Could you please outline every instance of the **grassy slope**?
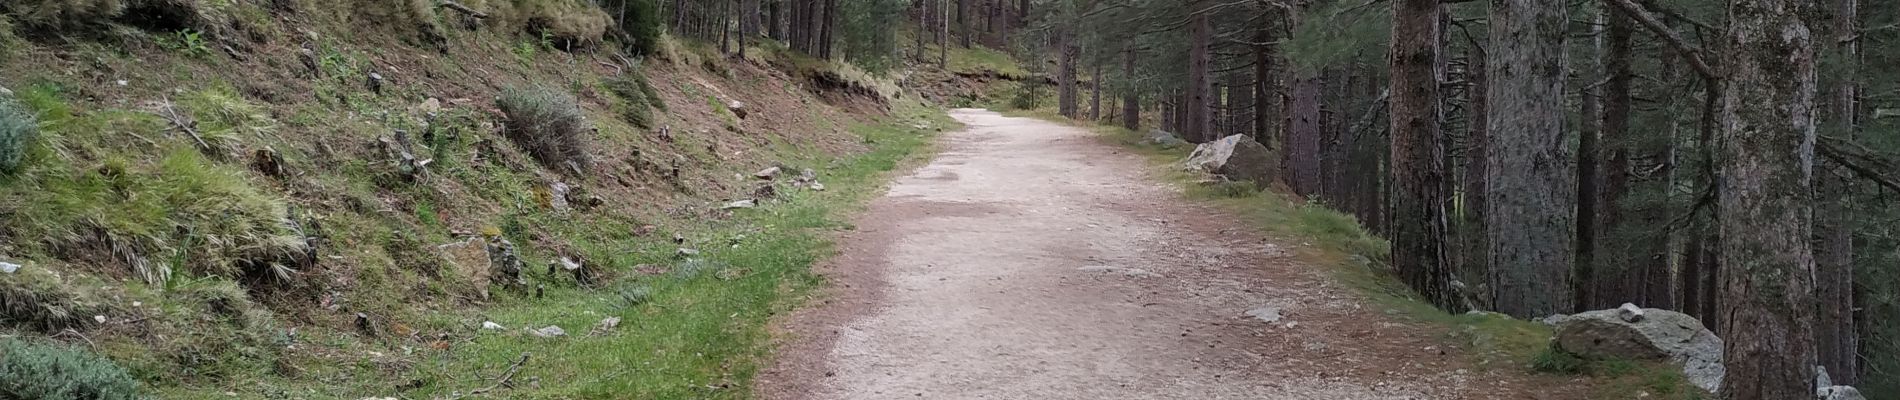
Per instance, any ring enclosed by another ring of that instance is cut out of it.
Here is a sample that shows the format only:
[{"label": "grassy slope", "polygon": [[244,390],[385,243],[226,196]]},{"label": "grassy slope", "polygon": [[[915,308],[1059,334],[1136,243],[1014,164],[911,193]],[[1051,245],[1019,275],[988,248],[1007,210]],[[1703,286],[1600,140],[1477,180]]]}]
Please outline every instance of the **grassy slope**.
[{"label": "grassy slope", "polygon": [[[0,18],[0,81],[39,115],[44,128],[25,172],[0,181],[0,260],[27,264],[20,273],[0,276],[0,296],[29,292],[70,311],[50,330],[11,315],[0,316],[0,335],[76,345],[124,364],[154,391],[168,398],[289,398],[434,397],[486,387],[522,353],[532,353],[513,384],[491,394],[514,398],[673,398],[740,397],[763,349],[762,323],[792,296],[817,283],[805,267],[828,252],[824,231],[842,228],[837,215],[875,192],[882,172],[915,153],[928,141],[908,127],[922,119],[950,123],[927,105],[895,100],[888,114],[863,99],[810,93],[802,73],[825,68],[883,91],[896,90],[846,66],[800,59],[768,47],[743,64],[713,54],[703,44],[673,43],[637,70],[605,51],[566,53],[542,38],[512,30],[527,16],[495,9],[488,25],[468,31],[429,10],[379,2],[371,6],[302,1],[300,13],[268,13],[261,2],[202,2],[243,23],[244,35],[229,37],[240,58],[187,28],[175,31],[115,25],[96,35],[24,37],[29,30]],[[493,99],[504,88],[540,84],[573,92],[599,132],[589,138],[596,168],[577,178],[544,168],[501,136]],[[541,295],[486,284],[438,247],[472,234],[496,234],[515,242]],[[717,205],[750,192],[757,184],[745,174],[775,164],[814,168],[829,192],[797,192],[753,210],[719,211]],[[278,269],[287,281],[256,273],[274,270],[239,263],[256,259],[256,246],[305,236],[279,225],[295,219],[317,240],[315,262]],[[622,119],[626,100],[606,88],[620,73],[645,74],[666,102],[649,130]],[[436,160],[418,181],[404,181],[378,142],[398,129],[411,133],[419,157]],[[543,268],[564,254],[598,267],[607,282],[590,289]],[[558,180],[605,203],[561,212],[548,207],[548,185]],[[688,275],[672,257],[677,232],[717,267]],[[206,150],[156,111],[168,100],[213,147]],[[252,165],[254,151],[279,152],[290,175],[274,178]],[[402,18],[422,18],[447,36],[438,46],[420,38]],[[546,340],[525,335],[522,328],[561,325],[570,337]],[[609,315],[624,318],[618,330],[590,337],[590,327]],[[725,104],[746,101],[753,115],[741,121]],[[370,71],[386,78],[381,93],[366,87]],[[170,270],[169,278],[151,279],[139,270]],[[502,323],[507,331],[483,331],[483,321]],[[371,333],[356,327],[358,313],[368,318]],[[298,49],[312,49],[307,71]],[[668,167],[679,167],[680,179],[665,178]],[[442,105],[431,117],[428,98]]]}]

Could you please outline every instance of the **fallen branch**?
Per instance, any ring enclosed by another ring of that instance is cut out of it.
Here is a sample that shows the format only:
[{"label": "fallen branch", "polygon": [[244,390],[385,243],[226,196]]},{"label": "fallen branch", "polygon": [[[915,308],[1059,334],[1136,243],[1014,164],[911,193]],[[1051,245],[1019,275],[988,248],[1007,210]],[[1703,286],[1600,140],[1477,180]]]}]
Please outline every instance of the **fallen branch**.
[{"label": "fallen branch", "polygon": [[443,1],[440,5],[440,7],[447,8],[465,13],[473,17],[480,19],[484,19],[489,16],[485,13],[480,12],[454,1],[450,0],[451,1]]},{"label": "fallen branch", "polygon": [[530,358],[530,353],[523,352],[515,363],[514,363],[499,377],[495,383],[489,386],[471,391],[464,396],[472,396],[488,392],[499,388],[509,383],[519,370]]},{"label": "fallen branch", "polygon": [[202,138],[195,128],[196,122],[191,118],[178,113],[174,104],[169,99],[165,99],[155,105],[155,113],[165,119],[176,128],[186,133],[200,146],[201,150],[208,152],[213,150],[212,146]]}]

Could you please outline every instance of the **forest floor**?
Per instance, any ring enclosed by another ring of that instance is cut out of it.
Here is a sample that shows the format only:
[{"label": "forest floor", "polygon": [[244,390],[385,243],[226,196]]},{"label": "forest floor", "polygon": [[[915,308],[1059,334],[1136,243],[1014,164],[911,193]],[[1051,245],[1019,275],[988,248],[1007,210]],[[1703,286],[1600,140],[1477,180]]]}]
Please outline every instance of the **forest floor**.
[{"label": "forest floor", "polygon": [[773,399],[972,398],[1011,399],[1257,399],[1567,399],[1588,397],[1590,382],[1583,378],[1532,374],[1521,365],[1485,361],[1480,348],[1447,336],[1445,325],[1419,321],[1363,295],[1302,255],[1313,244],[1272,238],[1221,207],[1187,198],[1141,155],[1082,128],[962,108],[951,113],[969,128],[940,137],[941,155],[893,183],[888,194],[874,202],[839,240],[840,255],[817,267],[833,283],[813,304],[778,321],[781,355],[756,381],[760,396]]}]

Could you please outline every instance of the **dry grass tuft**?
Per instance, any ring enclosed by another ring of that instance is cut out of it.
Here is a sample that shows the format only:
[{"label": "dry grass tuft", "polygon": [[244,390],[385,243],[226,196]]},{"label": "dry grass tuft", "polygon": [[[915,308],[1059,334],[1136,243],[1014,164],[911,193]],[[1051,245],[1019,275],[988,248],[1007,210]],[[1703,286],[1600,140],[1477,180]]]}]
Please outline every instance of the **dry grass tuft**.
[{"label": "dry grass tuft", "polygon": [[588,145],[585,136],[593,130],[573,96],[551,88],[538,86],[525,88],[513,88],[505,90],[497,104],[507,118],[507,136],[537,160],[549,168],[578,174],[589,167]]}]

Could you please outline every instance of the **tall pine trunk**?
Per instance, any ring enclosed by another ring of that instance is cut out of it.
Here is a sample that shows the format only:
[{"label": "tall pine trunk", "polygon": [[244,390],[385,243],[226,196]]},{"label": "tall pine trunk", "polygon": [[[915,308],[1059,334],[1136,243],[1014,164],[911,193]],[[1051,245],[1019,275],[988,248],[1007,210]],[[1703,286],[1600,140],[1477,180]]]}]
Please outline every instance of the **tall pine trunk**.
[{"label": "tall pine trunk", "polygon": [[1215,140],[1217,135],[1212,131],[1210,113],[1212,105],[1210,91],[1212,86],[1208,75],[1210,67],[1210,45],[1212,33],[1208,16],[1204,9],[1213,0],[1191,0],[1191,8],[1193,14],[1189,17],[1190,41],[1188,60],[1188,102],[1185,106],[1185,126],[1182,133],[1183,137],[1192,142],[1199,143]]},{"label": "tall pine trunk", "polygon": [[[1817,210],[1816,215],[1817,240],[1815,247],[1818,307],[1816,337],[1819,360],[1838,384],[1855,384],[1859,382],[1858,339],[1854,314],[1854,255],[1851,181],[1832,173],[1819,173],[1816,179]],[[1848,74],[1834,76],[1835,81],[1827,88],[1822,123],[1826,133],[1850,138],[1857,132],[1858,108],[1858,42],[1846,39],[1858,34],[1858,0],[1833,0],[1832,5],[1829,37],[1843,39],[1830,48],[1836,62],[1849,64]],[[1832,163],[1821,163],[1824,172],[1838,167]]]},{"label": "tall pine trunk", "polygon": [[1719,295],[1724,328],[1726,375],[1721,396],[1731,400],[1773,400],[1813,398],[1815,378],[1814,308],[1814,262],[1809,244],[1811,231],[1810,189],[1815,137],[1816,53],[1803,15],[1813,3],[1807,0],[1731,0],[1723,64],[1729,77],[1721,96],[1718,199],[1723,271]]},{"label": "tall pine trunk", "polygon": [[1563,128],[1564,43],[1568,19],[1565,0],[1497,0],[1491,7],[1487,72],[1487,130],[1495,146],[1488,147],[1487,249],[1494,274],[1491,285],[1498,311],[1521,318],[1540,317],[1572,310],[1570,269],[1574,266],[1575,174],[1568,167]]},{"label": "tall pine trunk", "polygon": [[1390,173],[1394,181],[1393,204],[1395,228],[1391,237],[1393,267],[1407,284],[1439,308],[1453,312],[1463,312],[1465,307],[1452,287],[1452,268],[1447,257],[1446,240],[1448,236],[1445,208],[1447,197],[1443,190],[1446,183],[1440,127],[1443,112],[1439,86],[1441,49],[1439,16],[1444,10],[1439,0],[1401,0],[1395,7],[1392,33],[1390,118],[1391,158]]},{"label": "tall pine trunk", "polygon": [[[1130,130],[1140,130],[1140,91],[1130,85],[1121,89],[1123,97],[1122,126]],[[1136,66],[1137,54],[1131,43],[1124,51],[1123,79],[1133,80]]]}]

